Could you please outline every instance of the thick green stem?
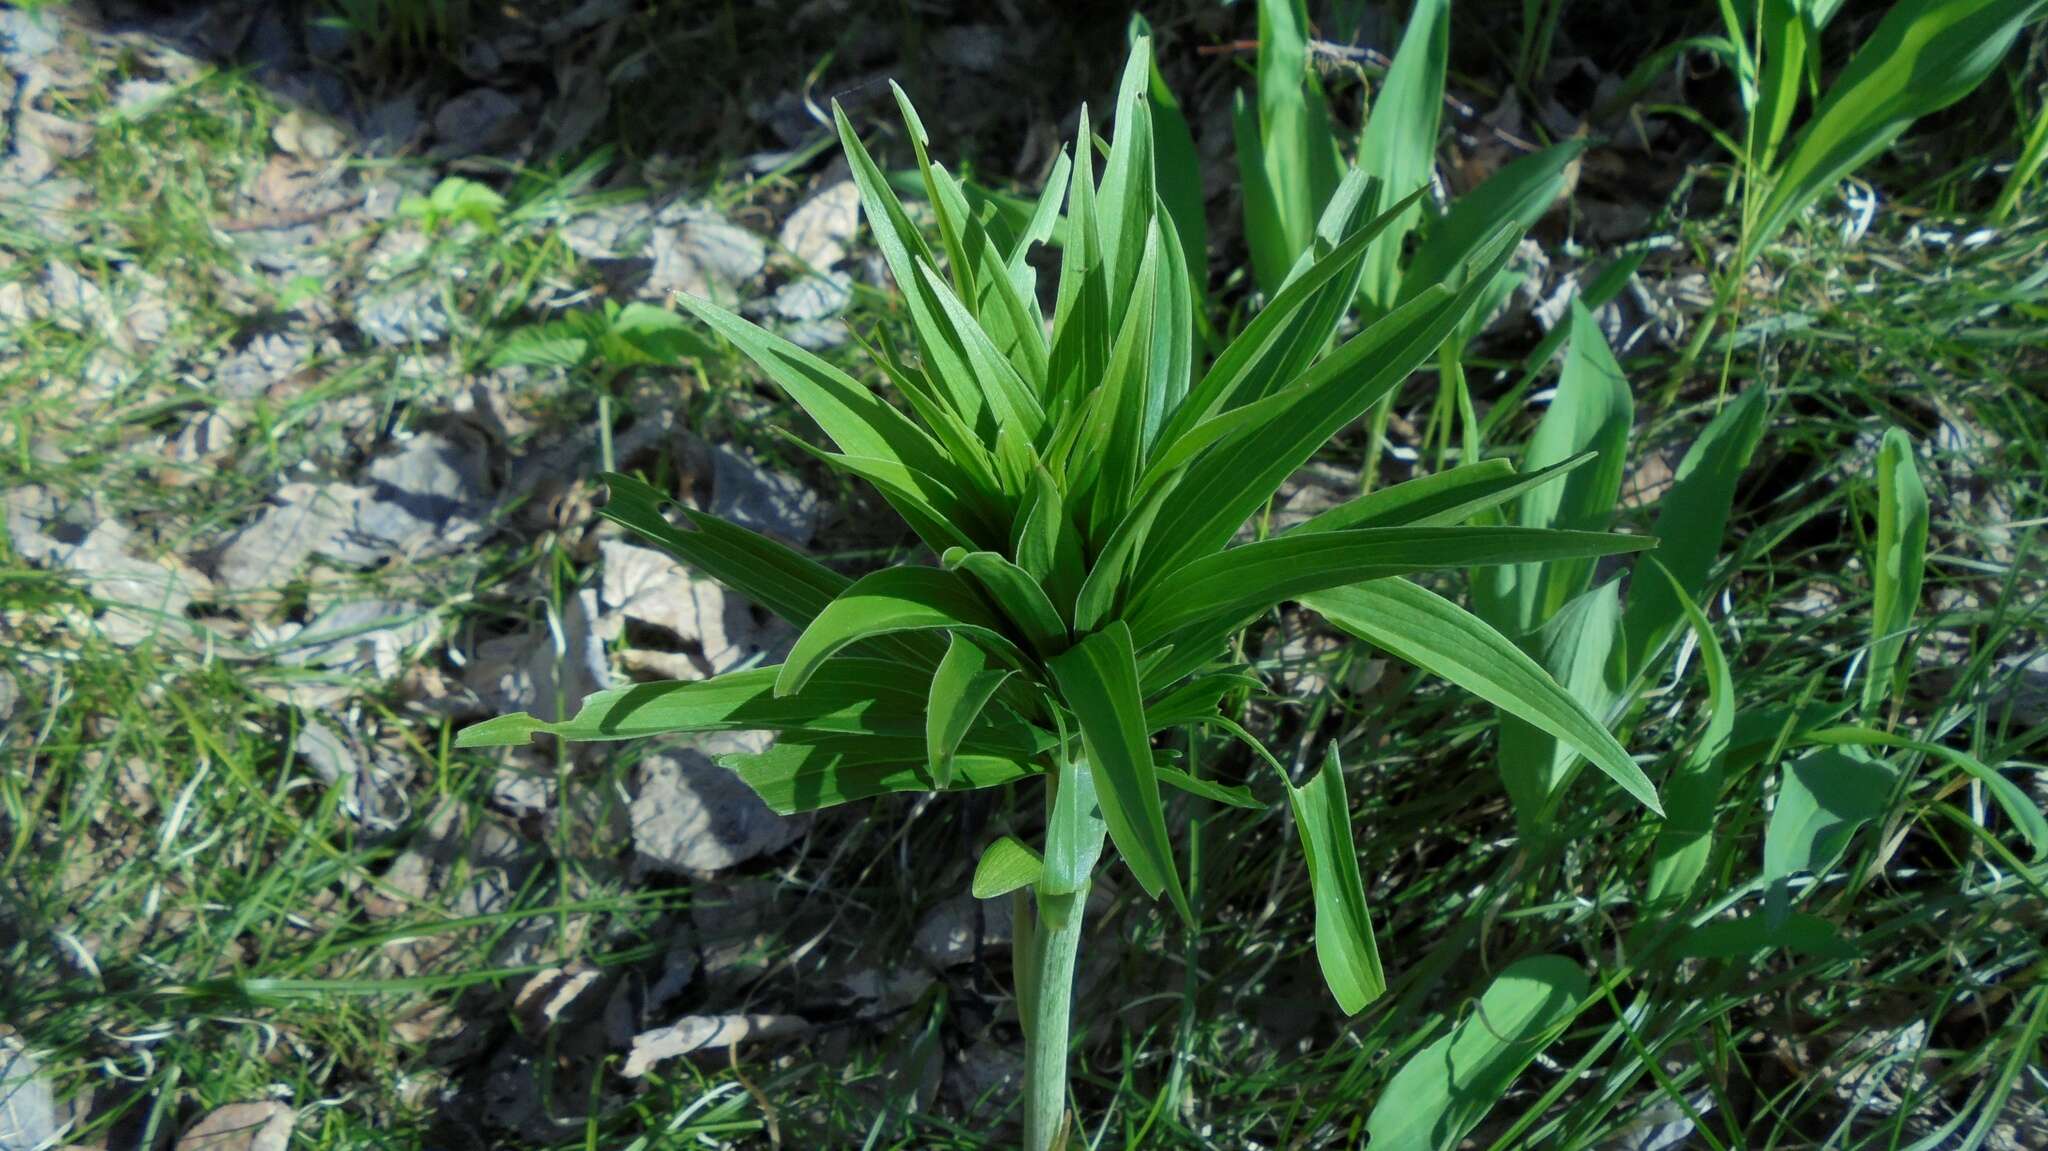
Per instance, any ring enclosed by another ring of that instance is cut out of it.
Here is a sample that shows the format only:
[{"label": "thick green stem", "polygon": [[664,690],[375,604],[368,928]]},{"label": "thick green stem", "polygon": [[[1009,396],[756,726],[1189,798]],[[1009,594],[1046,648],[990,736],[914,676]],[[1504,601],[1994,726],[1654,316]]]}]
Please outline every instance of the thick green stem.
[{"label": "thick green stem", "polygon": [[1041,895],[1037,927],[1030,933],[1032,1002],[1025,1005],[1028,1013],[1024,1094],[1024,1145],[1027,1151],[1051,1151],[1061,1137],[1066,1110],[1067,1068],[1073,982],[1086,900],[1086,889],[1069,895]]}]

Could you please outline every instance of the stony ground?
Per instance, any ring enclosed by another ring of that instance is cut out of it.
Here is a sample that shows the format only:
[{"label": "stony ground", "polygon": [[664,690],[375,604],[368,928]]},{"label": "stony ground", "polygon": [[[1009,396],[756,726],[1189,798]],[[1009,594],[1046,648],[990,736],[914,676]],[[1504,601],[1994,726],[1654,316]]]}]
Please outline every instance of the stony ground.
[{"label": "stony ground", "polygon": [[[918,29],[849,33],[847,5],[734,6],[697,24],[594,0],[515,22],[480,14],[460,50],[424,64],[407,28],[339,27],[263,4],[81,5],[0,14],[0,476],[7,506],[0,593],[0,1144],[278,1151],[288,1146],[984,1145],[1022,1066],[1007,975],[1008,907],[965,895],[973,853],[1012,801],[980,795],[946,811],[910,799],[812,819],[778,819],[710,758],[754,737],[457,754],[458,726],[509,709],[554,716],[600,685],[705,676],[774,659],[788,629],[596,518],[602,466],[639,471],[686,500],[860,570],[904,547],[872,496],[820,471],[780,433],[800,430],[787,408],[667,308],[677,290],[715,297],[834,357],[887,312],[887,285],[818,112],[828,94],[879,113],[882,75],[913,73],[936,134],[979,152],[992,181],[1030,183],[1121,52],[1122,25],[974,17],[935,6]],[[1852,209],[1735,340],[1727,371],[1780,387],[1787,406],[1741,518],[1740,595],[1724,605],[1778,692],[1834,677],[1865,584],[1848,533],[1876,412],[1927,430],[1949,566],[1931,580],[1930,716],[1975,707],[2018,761],[2043,729],[2041,346],[1989,297],[2041,257],[2039,222],[1979,241],[1937,215],[1893,219],[1868,249]],[[1305,890],[1262,865],[1278,816],[1215,830],[1217,933],[1199,955],[1216,1020],[1193,1024],[1162,960],[1182,939],[1111,878],[1080,993],[1118,1027],[1095,1037],[1077,1077],[1131,1144],[1339,1146],[1351,1117],[1332,1104],[1387,1070],[1322,1000],[1307,952]],[[1426,792],[1433,763],[1481,760],[1486,719],[1289,615],[1257,638],[1278,699],[1262,722],[1307,746],[1321,723],[1384,726],[1382,793],[1362,800],[1360,826],[1434,835],[1410,851],[1383,836],[1374,901],[1422,951],[1506,826],[1498,795],[1461,812]],[[1511,368],[1615,242],[1651,238],[1652,260],[1601,318],[1624,357],[1669,357],[1706,299],[1714,232],[1673,214],[1698,150],[1671,124],[1615,114],[1601,129],[1637,138],[1589,157],[1563,243],[1554,220],[1524,254],[1534,273],[1488,353]],[[1728,1043],[1783,1062],[1747,1089],[1837,1117],[1939,1076],[1957,1103],[1984,1071],[1964,1053],[1928,1072],[1912,1061],[1950,1017],[1903,1006],[1897,988],[1848,1001],[1777,1000],[1811,1025],[1777,1040],[1749,1034],[1774,1007],[1730,994]],[[1576,128],[1612,77],[1563,53],[1547,104],[1453,127],[1448,180],[1473,181],[1531,126]],[[1645,420],[1630,507],[1651,508],[1721,383],[1694,381]],[[1220,57],[1189,71],[1218,216],[1232,213],[1226,95],[1239,79]],[[2003,894],[1948,929],[1971,964],[1996,968],[2040,910]],[[1692,1137],[1638,1069],[1616,1087],[1638,1119],[1607,1124],[1603,1145],[1649,1151]],[[1277,516],[1305,516],[1358,488],[1358,451],[1299,476]],[[1427,465],[1427,395],[1396,415],[1394,472]],[[1591,877],[1556,920],[1563,937],[1582,934],[1601,903]],[[1237,13],[1182,20],[1186,43],[1225,41]],[[1983,1146],[2021,1146],[2041,1121],[2022,1107]],[[1898,960],[1902,982],[1945,977],[1920,950]],[[1871,281],[1911,322],[1861,303]],[[2020,314],[2040,319],[2040,287],[2020,287]],[[1157,1090],[1192,1073],[1207,1094]],[[1243,296],[1220,256],[1218,292]]]}]

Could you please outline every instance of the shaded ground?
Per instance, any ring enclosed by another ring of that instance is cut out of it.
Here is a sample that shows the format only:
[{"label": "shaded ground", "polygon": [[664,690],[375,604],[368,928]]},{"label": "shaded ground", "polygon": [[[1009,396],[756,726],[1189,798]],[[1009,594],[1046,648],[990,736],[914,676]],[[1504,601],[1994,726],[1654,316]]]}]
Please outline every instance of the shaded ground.
[{"label": "shaded ground", "polygon": [[[658,324],[628,352],[565,324],[688,291],[720,298],[849,364],[849,333],[897,322],[820,113],[832,96],[900,163],[884,76],[911,89],[940,149],[989,186],[1034,188],[1085,97],[1100,105],[1123,46],[1123,15],[910,7],[858,20],[851,4],[727,5],[706,16],[601,0],[509,16],[454,3],[454,24],[328,26],[295,9],[229,4],[0,11],[0,462],[8,525],[0,563],[0,1016],[0,1074],[17,1129],[107,1148],[177,1146],[998,1145],[1020,1065],[1003,909],[965,894],[976,849],[1030,806],[992,793],[933,808],[907,797],[782,821],[709,760],[746,739],[483,754],[451,751],[456,726],[510,708],[554,714],[594,687],[636,678],[696,678],[774,658],[787,630],[595,518],[602,459],[857,571],[909,548],[876,499],[819,469],[777,433],[810,431],[729,352]],[[2009,97],[1992,91],[1913,137],[1874,171],[1876,219],[1830,203],[1773,263],[1708,373],[1652,404],[1728,239],[1720,158],[1697,128],[1645,108],[1682,101],[1724,124],[1734,106],[1726,77],[1687,59],[1630,107],[1609,106],[1628,64],[1700,23],[1636,21],[1616,39],[1589,8],[1522,94],[1485,51],[1514,21],[1485,9],[1460,19],[1456,52],[1474,115],[1449,118],[1440,173],[1455,192],[1540,135],[1606,134],[1530,250],[1532,285],[1493,326],[1474,385],[1490,405],[1581,276],[1629,241],[1653,249],[1638,282],[1601,317],[1642,396],[1630,515],[1643,521],[1718,396],[1754,382],[1773,389],[1774,428],[1739,498],[1719,602],[1745,697],[1764,705],[1838,696],[1865,632],[1869,452],[1887,422],[1915,434],[1935,504],[1935,554],[1906,723],[2039,785],[2048,711],[2039,535],[2048,462],[2040,198],[2004,229],[1978,229],[2014,129]],[[1252,637],[1274,690],[1251,718],[1305,761],[1333,739],[1358,763],[1353,812],[1390,968],[1446,965],[1413,999],[1342,1020],[1317,980],[1302,877],[1276,863],[1284,812],[1201,814],[1207,931],[1192,943],[1113,872],[1083,964],[1076,1088],[1111,1146],[1350,1146],[1405,1042],[1439,1025],[1508,957],[1543,949],[1613,970],[1646,839],[1589,781],[1558,870],[1517,877],[1510,817],[1490,769],[1492,715],[1290,612]],[[1640,971],[1528,1075],[1480,1140],[1516,1146],[1523,1116],[1554,1146],[1902,1145],[1983,1110],[1985,1147],[2041,1145],[2042,875],[1972,839],[1983,797],[1929,782],[1906,799],[1832,911],[1865,952],[1845,959],[1781,953],[1753,971]],[[1246,310],[1227,119],[1252,14],[1211,6],[1150,13],[1206,156],[1220,322]],[[1356,428],[1289,489],[1283,520],[1356,491],[1366,444]],[[1398,406],[1393,474],[1421,466],[1435,381],[1417,381]],[[1660,757],[1693,730],[1700,689],[1681,679],[1637,750]],[[1767,769],[1729,782],[1734,819],[1760,821]],[[1333,106],[1356,108],[1359,74],[1332,64]],[[2022,88],[2041,79],[2039,38],[2011,71]],[[1494,438],[1519,443],[1529,418],[1515,411]]]}]

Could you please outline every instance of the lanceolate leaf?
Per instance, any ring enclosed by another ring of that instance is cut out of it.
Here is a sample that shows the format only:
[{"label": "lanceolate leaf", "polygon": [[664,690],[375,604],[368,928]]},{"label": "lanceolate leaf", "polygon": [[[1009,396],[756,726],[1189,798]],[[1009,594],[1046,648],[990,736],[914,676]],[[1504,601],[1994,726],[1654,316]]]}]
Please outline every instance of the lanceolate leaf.
[{"label": "lanceolate leaf", "polygon": [[[1564,462],[1589,451],[1597,455],[1592,466],[1575,471],[1561,483],[1532,490],[1520,500],[1513,520],[1525,527],[1591,530],[1605,527],[1611,518],[1624,476],[1633,405],[1627,383],[1591,314],[1575,302],[1570,319],[1572,334],[1556,393],[1530,441],[1524,465],[1532,471]],[[1484,615],[1510,634],[1523,635],[1547,622],[1564,604],[1585,590],[1594,571],[1590,561],[1569,560],[1551,564],[1525,564],[1488,573],[1475,581],[1475,587],[1493,587],[1492,593],[1480,598]]]},{"label": "lanceolate leaf", "polygon": [[1865,670],[1863,704],[1865,712],[1874,712],[1903,679],[1899,663],[1920,597],[1929,525],[1927,497],[1914,463],[1912,441],[1900,430],[1892,427],[1884,435],[1877,458],[1878,509],[1873,563],[1874,591],[1871,626],[1872,638]]},{"label": "lanceolate leaf", "polygon": [[1496,977],[1473,1008],[1450,1033],[1411,1056],[1384,1087],[1367,1123],[1371,1151],[1436,1151],[1457,1146],[1509,1089],[1523,1069],[1562,1031],[1591,993],[1589,981],[1576,963],[1559,956],[1543,955],[1520,960]]},{"label": "lanceolate leaf", "polygon": [[1411,298],[1427,285],[1450,281],[1459,269],[1504,224],[1520,232],[1533,226],[1563,193],[1569,165],[1584,152],[1587,141],[1575,140],[1558,144],[1512,161],[1455,203],[1446,215],[1424,226],[1424,238],[1403,277],[1399,300]]},{"label": "lanceolate leaf", "polygon": [[[934,785],[943,790],[950,785],[954,755],[992,696],[1012,672],[988,667],[987,657],[977,644],[960,633],[953,634],[946,654],[930,682],[925,729],[928,763]],[[834,670],[851,661],[830,661],[822,670]]]},{"label": "lanceolate leaf", "polygon": [[[1420,0],[1413,8],[1391,65],[1370,109],[1360,146],[1359,167],[1379,180],[1393,197],[1404,197],[1414,190],[1427,188],[1432,177],[1447,67],[1450,0]],[[1406,206],[1397,222],[1377,240],[1367,259],[1363,295],[1380,311],[1392,310],[1402,290],[1401,261],[1405,239],[1422,217],[1421,206]]]},{"label": "lanceolate leaf", "polygon": [[1418,667],[1430,671],[1567,743],[1651,810],[1662,814],[1653,785],[1610,733],[1526,654],[1474,615],[1427,590],[1402,580],[1385,580],[1304,596],[1302,603],[1345,630]]},{"label": "lanceolate leaf", "polygon": [[1517,528],[1465,527],[1366,528],[1287,535],[1238,547],[1195,561],[1174,572],[1126,612],[1139,649],[1207,620],[1244,618],[1274,604],[1328,588],[1433,569],[1508,563],[1527,559],[1620,554],[1654,546],[1646,537],[1584,532],[1556,532]]},{"label": "lanceolate leaf", "polygon": [[[764,752],[722,756],[719,763],[735,772],[773,810],[784,815],[820,809],[888,793],[929,791],[924,740],[863,736],[822,736],[803,738],[783,737]],[[964,751],[954,757],[951,790],[979,789],[1010,783],[1034,773],[1025,761]]]},{"label": "lanceolate leaf", "polygon": [[[1196,299],[1204,295],[1207,279],[1207,236],[1202,174],[1198,154],[1189,125],[1176,98],[1163,77],[1150,49],[1144,53],[1149,71],[1147,90],[1153,128],[1158,194],[1174,226],[1181,249],[1193,262],[1186,267]],[[1134,12],[1131,22],[1132,36],[1150,39],[1151,31],[1143,16]]]},{"label": "lanceolate leaf", "polygon": [[1061,766],[1046,832],[1046,862],[1039,889],[1043,894],[1055,896],[1072,895],[1086,888],[1100,855],[1104,831],[1093,770],[1087,762],[1073,761]]},{"label": "lanceolate leaf", "polygon": [[945,554],[944,563],[947,568],[966,572],[998,608],[1035,655],[1046,656],[1057,654],[1069,645],[1066,624],[1037,581],[1016,565],[994,552],[970,552],[954,549]]},{"label": "lanceolate leaf", "polygon": [[1537,487],[1556,482],[1595,458],[1590,452],[1520,475],[1506,460],[1494,459],[1420,476],[1397,485],[1379,489],[1334,507],[1291,529],[1291,534],[1364,527],[1441,526],[1457,525]]},{"label": "lanceolate leaf", "polygon": [[[1622,612],[1617,581],[1610,581],[1572,600],[1523,644],[1533,657],[1590,716],[1605,717],[1623,689],[1618,665]],[[1525,838],[1544,837],[1553,825],[1556,806],[1578,763],[1579,753],[1548,733],[1511,715],[1502,716],[1500,732],[1501,777],[1514,805],[1518,825]]]},{"label": "lanceolate leaf", "polygon": [[934,441],[905,416],[854,379],[818,357],[712,303],[681,294],[677,301],[740,349],[817,422],[838,447],[848,455],[891,460],[948,483],[958,484],[957,470]]},{"label": "lanceolate leaf", "polygon": [[1778,883],[1800,872],[1823,876],[1845,852],[1854,832],[1887,809],[1897,771],[1852,747],[1846,749],[1820,748],[1786,765],[1781,774],[1777,800],[1767,824],[1763,852],[1763,878]]},{"label": "lanceolate leaf", "polygon": [[677,732],[721,730],[758,730],[911,736],[922,730],[927,677],[908,673],[896,662],[850,656],[827,665],[796,695],[777,697],[773,691],[778,666],[734,672],[708,680],[649,682],[588,695],[573,718],[553,723],[540,721],[523,712],[502,716],[465,729],[456,740],[461,748],[524,744],[532,734],[544,733],[570,740],[620,740]]},{"label": "lanceolate leaf", "polygon": [[824,661],[847,645],[875,636],[918,630],[959,630],[971,634],[1020,667],[1025,658],[1004,631],[1003,621],[954,573],[931,568],[901,566],[874,572],[853,583],[813,619],[796,641],[782,667],[774,688],[778,696],[798,692]]},{"label": "lanceolate leaf", "polygon": [[1336,749],[1333,745],[1317,775],[1300,788],[1289,784],[1289,797],[1309,872],[1315,912],[1314,934],[1318,960],[1327,985],[1346,1014],[1354,1014],[1385,992],[1386,983],[1365,898]]},{"label": "lanceolate leaf", "polygon": [[1130,633],[1121,622],[1113,622],[1049,663],[1063,698],[1078,718],[1109,834],[1140,886],[1156,899],[1163,891],[1185,919],[1192,920],[1168,840],[1154,767],[1144,727],[1144,715]]},{"label": "lanceolate leaf", "polygon": [[[1745,392],[1713,419],[1681,460],[1671,488],[1663,496],[1652,533],[1660,542],[1658,558],[1695,602],[1701,601],[1714,558],[1719,554],[1737,482],[1762,436],[1767,421],[1766,390],[1758,386]],[[1633,580],[1623,624],[1628,646],[1627,671],[1632,676],[1641,675],[1649,658],[1661,649],[1683,619],[1681,607],[1667,580]]]},{"label": "lanceolate leaf", "polygon": [[802,627],[852,581],[768,537],[694,510],[681,509],[689,529],[672,526],[662,514],[662,506],[675,502],[642,480],[619,473],[604,473],[609,498],[601,514],[717,580],[736,589],[775,614]]},{"label": "lanceolate leaf", "polygon": [[2024,26],[2048,7],[2048,0],[1903,0],[1893,5],[1829,90],[1791,147],[1749,229],[1742,262],[1752,260],[1795,216],[1858,167],[1890,146],[1914,120],[1957,102],[1980,84],[2008,51]]},{"label": "lanceolate leaf", "polygon": [[[1715,814],[1724,775],[1723,757],[1730,744],[1735,724],[1734,686],[1725,657],[1709,620],[1682,590],[1676,588],[1681,606],[1697,639],[1709,690],[1709,720],[1697,743],[1665,785],[1667,816],[1653,846],[1646,902],[1654,910],[1668,910],[1684,904],[1706,866],[1712,851]],[[1675,585],[1676,581],[1652,560],[1651,567]]]},{"label": "lanceolate leaf", "polygon": [[1176,768],[1155,766],[1155,773],[1159,781],[1178,790],[1221,804],[1245,810],[1262,811],[1267,807],[1245,787],[1224,785],[1213,781],[1196,778]]},{"label": "lanceolate leaf", "polygon": [[[1189,560],[1221,548],[1274,491],[1335,432],[1358,417],[1431,355],[1472,301],[1474,292],[1455,294],[1433,288],[1346,343],[1311,369],[1297,390],[1300,399],[1277,414],[1262,428],[1219,445],[1193,462],[1162,510],[1153,537],[1157,542],[1141,560],[1138,586],[1142,589]],[[1483,259],[1491,268],[1506,259],[1511,235],[1503,233]]]}]

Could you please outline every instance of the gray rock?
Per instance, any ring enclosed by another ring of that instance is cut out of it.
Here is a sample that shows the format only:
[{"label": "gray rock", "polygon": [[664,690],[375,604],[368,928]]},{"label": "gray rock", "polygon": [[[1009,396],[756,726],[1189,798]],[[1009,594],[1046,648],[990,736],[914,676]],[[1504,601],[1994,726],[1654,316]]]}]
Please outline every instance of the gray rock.
[{"label": "gray rock", "polygon": [[638,870],[704,876],[780,850],[802,836],[810,822],[805,817],[782,817],[770,809],[732,772],[714,763],[712,755],[765,749],[768,739],[759,733],[718,734],[704,738],[701,748],[667,749],[650,754],[638,764],[636,792],[630,810]]},{"label": "gray rock", "polygon": [[341,483],[291,483],[278,490],[276,501],[227,545],[216,565],[216,574],[227,590],[244,594],[280,587],[292,579],[313,554],[331,549],[354,525],[359,507],[371,494],[367,488]]},{"label": "gray rock", "polygon": [[294,751],[320,780],[341,792],[340,808],[365,829],[387,832],[403,824],[410,810],[398,775],[381,756],[365,753],[358,743],[308,712],[294,743]]},{"label": "gray rock", "polygon": [[944,969],[969,962],[986,951],[1006,948],[1013,937],[1012,901],[1008,898],[981,900],[963,894],[944,901],[931,910],[917,928],[914,945],[919,954],[935,968]]},{"label": "gray rock", "polygon": [[375,285],[357,296],[354,302],[355,325],[377,344],[388,346],[397,346],[438,341],[448,335],[450,318],[438,289],[429,282]]},{"label": "gray rock", "polygon": [[714,212],[687,207],[671,206],[658,216],[651,243],[654,264],[642,293],[661,297],[677,291],[729,303],[738,301],[741,287],[761,273],[766,264],[766,246],[759,237]]},{"label": "gray rock", "polygon": [[286,1151],[295,1123],[294,1113],[286,1104],[272,1101],[229,1104],[211,1111],[178,1138],[175,1151]]},{"label": "gray rock", "polygon": [[764,470],[730,448],[720,445],[712,447],[713,483],[712,513],[751,529],[775,536],[799,547],[809,543],[815,531],[819,499],[796,477]]},{"label": "gray rock", "polygon": [[80,545],[62,557],[65,565],[84,576],[91,594],[107,608],[99,619],[103,633],[116,644],[135,644],[168,628],[184,628],[184,613],[194,600],[211,593],[211,581],[172,557],[157,562],[136,557],[130,550],[132,535],[120,522],[108,520],[95,527]]},{"label": "gray rock", "polygon": [[649,205],[638,202],[603,206],[576,216],[557,231],[566,246],[582,258],[595,260],[624,259],[639,256],[647,247],[653,214]]},{"label": "gray rock", "polygon": [[597,590],[585,588],[566,604],[559,623],[559,649],[556,630],[542,624],[522,634],[489,639],[470,657],[463,681],[475,699],[477,711],[492,713],[523,710],[550,721],[564,717],[564,708],[572,712],[584,696],[610,685],[610,669],[604,646],[596,626],[599,613]]},{"label": "gray rock", "polygon": [[831,272],[819,275],[810,275],[786,284],[777,290],[771,305],[779,316],[795,323],[809,323],[835,316],[844,310],[852,299],[851,279],[844,272]]},{"label": "gray rock", "polygon": [[[60,1123],[55,1096],[38,1063],[11,1034],[0,1032],[0,1151],[36,1151],[54,1145],[60,1133]],[[20,13],[0,13],[1,17]]]},{"label": "gray rock", "polygon": [[599,630],[607,639],[617,638],[627,620],[664,629],[694,649],[699,664],[698,676],[718,675],[733,669],[761,650],[752,614],[741,601],[727,596],[721,584],[697,577],[665,553],[616,540],[605,540],[600,544],[603,572],[601,595],[606,611]]},{"label": "gray rock", "polygon": [[789,215],[779,232],[779,242],[790,255],[813,272],[827,272],[845,256],[857,229],[860,202],[857,185],[852,180],[844,180],[822,190]]},{"label": "gray rock", "polygon": [[0,62],[15,66],[49,53],[58,46],[59,10],[53,7],[30,11],[10,7],[0,11]]},{"label": "gray rock", "polygon": [[214,369],[215,383],[229,396],[240,399],[253,399],[273,385],[300,371],[310,363],[316,353],[313,343],[303,335],[287,332],[258,334],[245,347],[223,358]]},{"label": "gray rock", "polygon": [[366,468],[367,493],[356,502],[348,531],[318,549],[343,563],[370,565],[390,558],[445,554],[459,549],[481,530],[476,518],[484,507],[484,466],[480,453],[438,433],[422,433],[405,442],[398,452],[378,458]]},{"label": "gray rock", "polygon": [[432,118],[441,153],[461,155],[496,149],[512,142],[518,134],[521,108],[518,101],[504,92],[489,87],[480,87],[458,96],[442,105]]},{"label": "gray rock", "polygon": [[57,562],[86,537],[86,527],[72,521],[54,493],[40,485],[23,485],[8,489],[5,497],[6,521],[10,543],[15,552],[33,564],[46,564]]},{"label": "gray rock", "polygon": [[434,613],[413,602],[370,598],[339,603],[327,607],[271,651],[279,662],[295,666],[320,667],[351,674],[370,672],[382,681],[394,678],[402,671],[409,652],[431,640],[435,632]]}]

